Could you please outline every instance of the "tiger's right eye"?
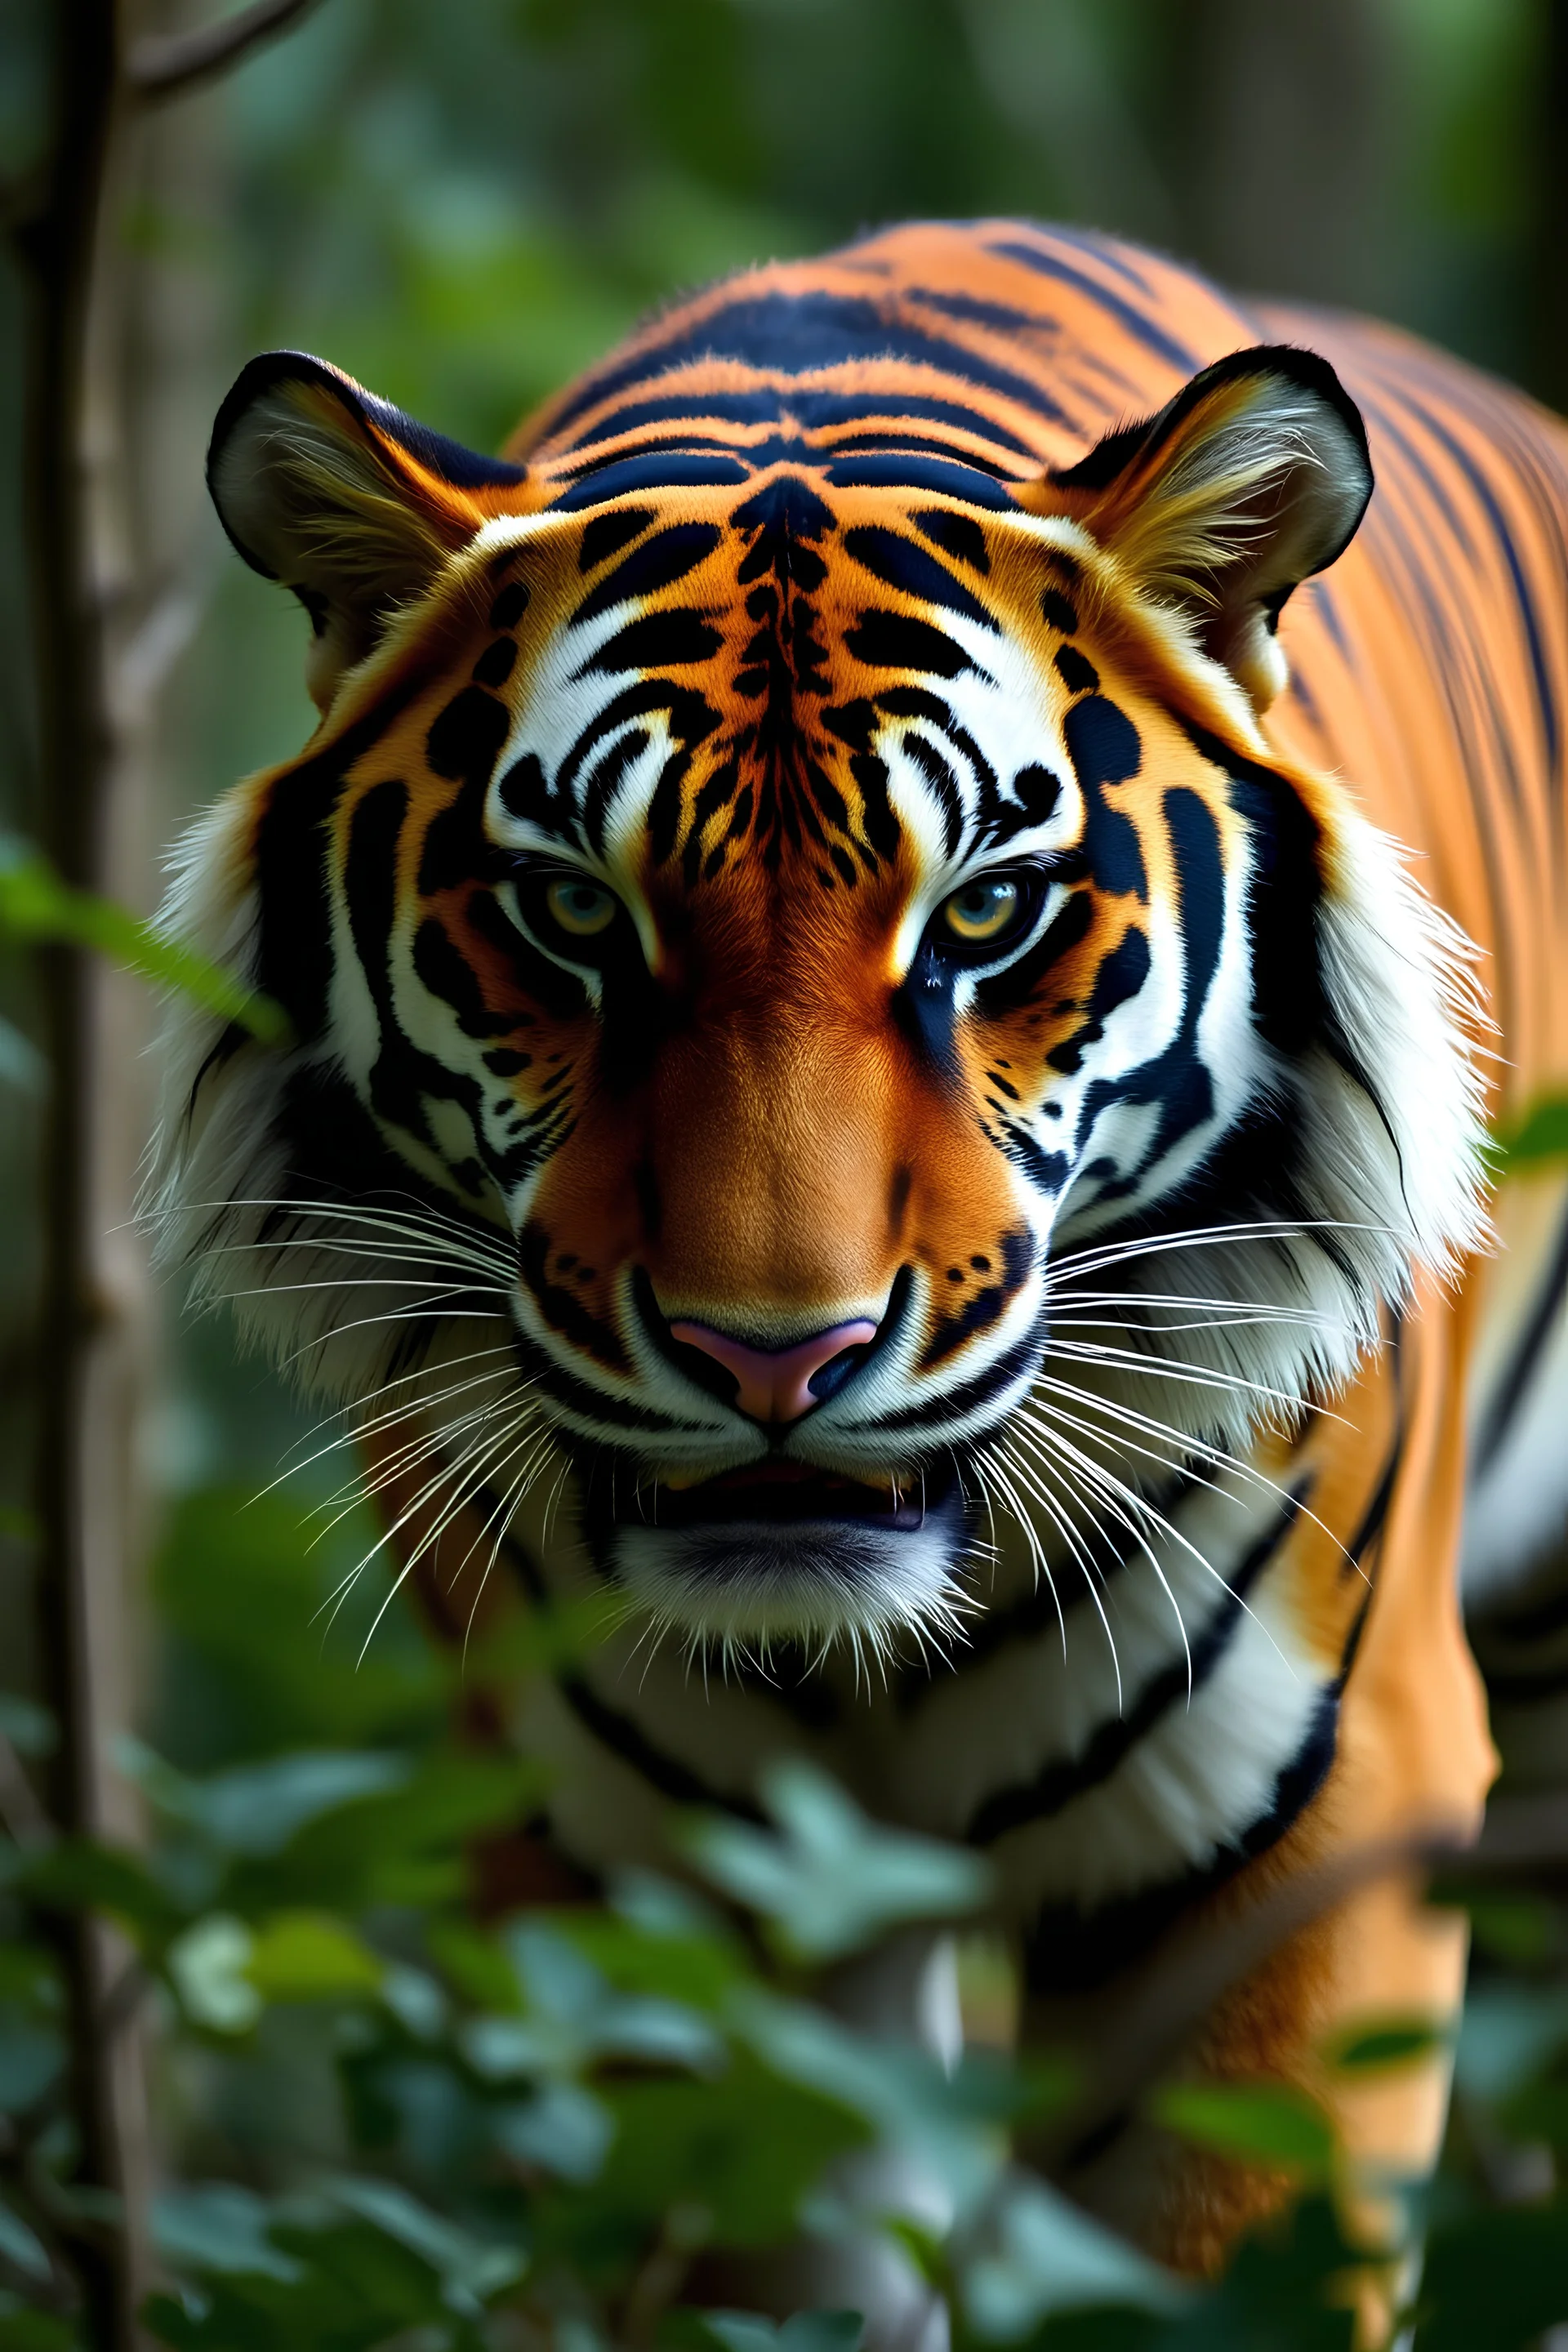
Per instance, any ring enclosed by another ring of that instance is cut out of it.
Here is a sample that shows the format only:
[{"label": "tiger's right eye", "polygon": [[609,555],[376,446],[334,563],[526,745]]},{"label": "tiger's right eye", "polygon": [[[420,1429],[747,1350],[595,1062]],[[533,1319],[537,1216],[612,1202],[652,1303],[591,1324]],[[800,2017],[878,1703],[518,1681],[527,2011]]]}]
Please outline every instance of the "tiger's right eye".
[{"label": "tiger's right eye", "polygon": [[549,883],[543,894],[544,909],[559,929],[574,941],[596,938],[609,929],[619,908],[614,894],[583,877],[559,877]]},{"label": "tiger's right eye", "polygon": [[982,948],[1002,941],[1016,925],[1024,896],[1017,880],[1005,875],[979,879],[951,896],[941,910],[942,921],[954,939],[965,948]]}]

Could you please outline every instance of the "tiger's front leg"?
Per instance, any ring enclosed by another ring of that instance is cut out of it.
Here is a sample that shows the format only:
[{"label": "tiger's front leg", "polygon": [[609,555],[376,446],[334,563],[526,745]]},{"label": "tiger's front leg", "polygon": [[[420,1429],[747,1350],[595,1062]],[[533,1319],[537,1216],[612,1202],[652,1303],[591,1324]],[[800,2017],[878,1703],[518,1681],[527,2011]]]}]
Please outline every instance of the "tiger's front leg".
[{"label": "tiger's front leg", "polygon": [[[1410,1838],[1473,1836],[1495,1767],[1479,1678],[1462,1633],[1454,1574],[1463,1496],[1462,1361],[1466,1309],[1431,1297],[1404,1339],[1398,1372],[1397,1457],[1382,1531],[1368,1565],[1373,1590],[1342,1699],[1335,1759],[1322,1788],[1286,1836],[1146,1954],[1137,1969],[1075,1999],[1036,1995],[1027,2003],[1026,2034],[1048,2045],[1100,2049],[1115,2071],[1118,2037],[1136,2012],[1146,2023],[1165,1998],[1173,2012],[1159,2067],[1194,2080],[1298,2084],[1328,2106],[1341,2141],[1339,2191],[1348,2224],[1371,2245],[1396,2245],[1401,2220],[1389,2190],[1429,2173],[1443,2138],[1450,2072],[1447,2044],[1393,2074],[1354,2083],[1336,2074],[1324,2057],[1342,2038],[1378,2020],[1427,2020],[1444,2033],[1457,2020],[1463,1996],[1468,1933],[1462,1915],[1428,1906],[1418,1873],[1384,1872],[1279,1943],[1267,1959],[1177,2031],[1194,1991],[1194,1947],[1224,1968],[1226,1950],[1246,1950],[1250,1922],[1312,1880]],[[1183,2272],[1213,2275],[1247,2229],[1277,2209],[1289,2189],[1284,2176],[1194,2153],[1149,2121],[1146,2080],[1041,2156],[1073,2197]],[[1363,2301],[1371,2343],[1397,2293],[1397,2272],[1369,2273]],[[1347,1402],[1346,1421],[1366,1422],[1369,1392],[1387,1368],[1371,1372]]]}]

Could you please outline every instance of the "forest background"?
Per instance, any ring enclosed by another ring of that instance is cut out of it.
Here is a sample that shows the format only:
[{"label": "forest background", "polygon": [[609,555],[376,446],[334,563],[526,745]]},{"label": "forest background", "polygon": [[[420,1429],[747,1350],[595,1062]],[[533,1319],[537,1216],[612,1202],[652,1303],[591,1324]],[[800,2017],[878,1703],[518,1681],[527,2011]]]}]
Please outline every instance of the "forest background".
[{"label": "forest background", "polygon": [[[231,558],[205,501],[200,467],[212,414],[243,360],[268,345],[316,350],[420,418],[479,449],[669,293],[762,257],[806,253],[889,218],[1011,211],[1115,229],[1193,258],[1232,284],[1390,316],[1568,407],[1568,8],[1559,0],[403,0],[262,1],[243,14],[262,39],[226,61],[200,48],[204,11],[123,6],[112,119],[89,119],[114,12],[89,0],[0,2],[0,2352],[155,2341],[212,2352],[665,2344],[763,2352],[763,2323],[699,2315],[705,2261],[778,2239],[849,2149],[887,2137],[924,2149],[949,2198],[942,2224],[897,2221],[903,2256],[951,2294],[963,2341],[1078,2347],[1349,2345],[1332,2144],[1311,2108],[1266,2091],[1206,2106],[1161,2084],[1158,2034],[1136,2090],[1189,2138],[1268,2157],[1297,2183],[1296,2216],[1196,2301],[1064,2210],[1009,2162],[1008,2126],[1074,2096],[1068,2072],[1012,2062],[1005,1958],[970,1937],[963,1981],[975,2052],[955,2078],[838,2027],[815,2001],[824,1968],[921,1916],[962,1915],[978,1893],[952,1857],[882,1837],[815,1782],[778,1780],[771,1843],[685,1824],[686,1856],[731,1907],[639,1883],[600,1911],[472,1921],[472,1854],[537,1797],[529,1769],[465,1743],[460,1691],[398,1604],[358,1654],[384,1586],[324,1635],[316,1612],[370,1538],[359,1515],[329,1525],[342,1460],[310,1461],[310,1427],[276,1380],[153,1284],[129,1214],[153,1087],[159,953],[132,919],[156,907],[162,854],[184,820],[233,778],[297,750],[310,728],[298,610]],[[1479,1953],[1445,2173],[1418,2216],[1430,2249],[1417,2315],[1421,2352],[1531,2345],[1568,2315],[1568,2066],[1560,1873],[1531,1865],[1443,1890],[1473,1908]],[[88,304],[73,323],[61,282],[80,141],[107,159]],[[1371,2072],[1408,2060],[1428,2029],[1405,2019],[1331,2061]],[[791,2352],[847,2352],[856,2324],[821,2313],[791,2323]],[[554,1625],[509,1671],[547,1668],[582,1632]]]}]

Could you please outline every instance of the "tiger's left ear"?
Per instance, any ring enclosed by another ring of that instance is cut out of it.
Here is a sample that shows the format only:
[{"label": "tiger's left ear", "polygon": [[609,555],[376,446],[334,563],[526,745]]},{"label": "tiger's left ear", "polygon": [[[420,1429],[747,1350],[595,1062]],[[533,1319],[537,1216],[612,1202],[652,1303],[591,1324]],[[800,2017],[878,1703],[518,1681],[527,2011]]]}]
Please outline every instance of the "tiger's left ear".
[{"label": "tiger's left ear", "polygon": [[1228,667],[1261,711],[1281,689],[1289,673],[1274,635],[1280,608],[1302,580],[1330,565],[1348,545],[1364,513],[1374,483],[1363,422],[1331,366],[1316,353],[1289,346],[1258,346],[1226,356],[1193,378],[1156,416],[1107,436],[1079,463],[1047,478],[1059,505],[1118,558],[1143,593],[1184,614],[1207,653]]},{"label": "tiger's left ear", "polygon": [[308,354],[284,350],[263,354],[247,365],[220,408],[208,453],[206,479],[221,521],[235,548],[253,569],[289,588],[306,607],[315,636],[307,661],[308,688],[321,709],[329,709],[343,675],[375,648],[394,612],[424,595],[441,569],[524,478],[523,467],[478,455],[416,423],[337,369]]}]

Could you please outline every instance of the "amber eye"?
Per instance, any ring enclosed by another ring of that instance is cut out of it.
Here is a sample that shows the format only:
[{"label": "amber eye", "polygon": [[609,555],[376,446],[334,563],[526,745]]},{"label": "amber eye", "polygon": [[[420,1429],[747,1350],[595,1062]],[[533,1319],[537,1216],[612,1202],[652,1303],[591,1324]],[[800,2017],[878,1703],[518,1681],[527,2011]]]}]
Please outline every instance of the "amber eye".
[{"label": "amber eye", "polygon": [[1026,895],[1017,878],[1005,875],[980,877],[951,895],[940,910],[939,924],[952,940],[967,950],[1001,944],[1017,928],[1026,910]]},{"label": "amber eye", "polygon": [[618,903],[611,892],[581,877],[559,877],[549,883],[544,893],[544,904],[549,916],[561,930],[574,940],[587,940],[603,934],[615,920]]}]

